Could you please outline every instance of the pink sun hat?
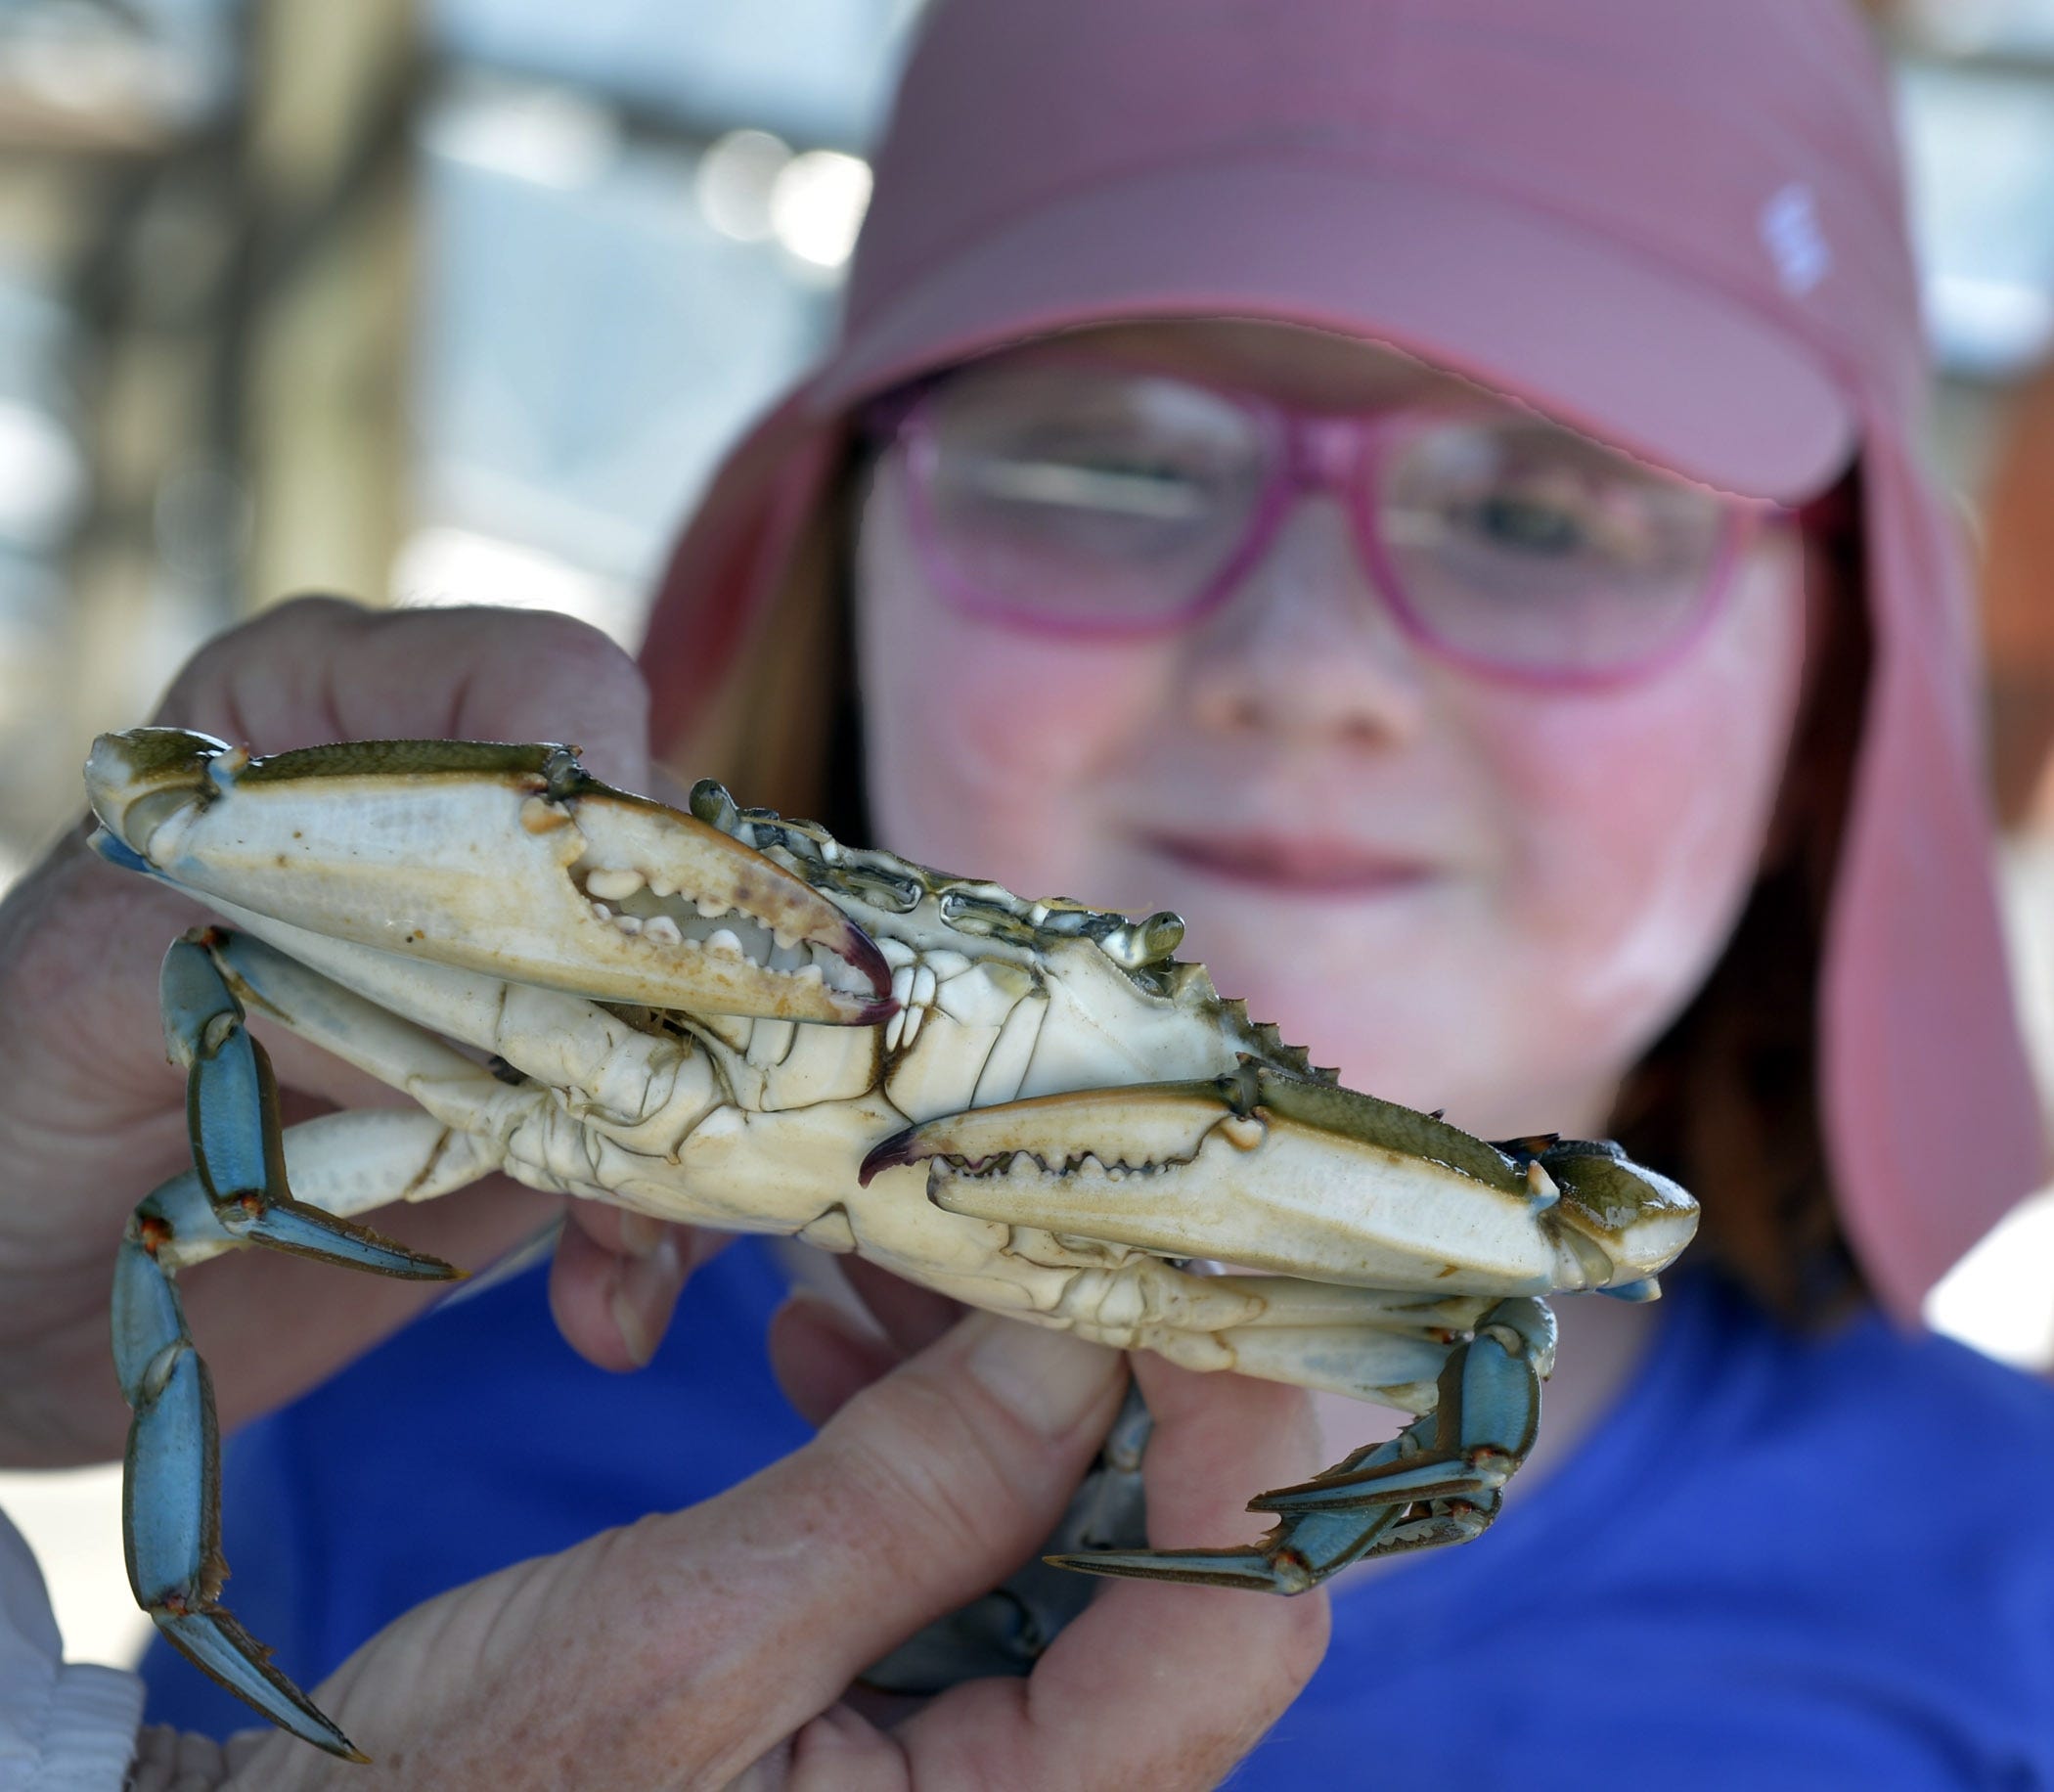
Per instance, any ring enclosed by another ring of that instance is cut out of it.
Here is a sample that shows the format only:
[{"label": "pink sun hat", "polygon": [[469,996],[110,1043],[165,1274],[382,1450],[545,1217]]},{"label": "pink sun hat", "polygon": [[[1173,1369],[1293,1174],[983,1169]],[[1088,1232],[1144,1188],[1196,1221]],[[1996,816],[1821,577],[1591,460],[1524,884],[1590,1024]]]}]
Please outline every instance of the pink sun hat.
[{"label": "pink sun hat", "polygon": [[669,563],[644,650],[664,752],[706,711],[788,578],[809,576],[798,551],[846,462],[852,412],[872,396],[947,364],[1069,327],[1141,319],[1240,317],[1293,323],[1402,348],[1709,486],[1791,504],[1818,494],[1859,457],[1872,658],[1863,739],[1829,922],[1820,1004],[1825,1128],[1850,1238],[1873,1286],[1900,1320],[1915,1321],[1925,1291],[2046,1169],[2045,1138],[2015,1021],[1995,909],[1969,591],[1947,519],[1915,462],[1925,367],[1886,70],[1859,18],[1841,0],[935,0],[883,143],[837,346],[732,453]]}]

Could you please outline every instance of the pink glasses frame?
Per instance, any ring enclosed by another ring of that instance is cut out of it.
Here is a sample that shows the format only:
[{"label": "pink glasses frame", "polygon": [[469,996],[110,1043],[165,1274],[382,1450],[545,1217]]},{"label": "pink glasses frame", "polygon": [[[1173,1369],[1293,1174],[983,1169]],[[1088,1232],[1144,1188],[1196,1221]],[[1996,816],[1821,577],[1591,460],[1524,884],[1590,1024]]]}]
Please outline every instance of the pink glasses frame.
[{"label": "pink glasses frame", "polygon": [[1359,558],[1391,615],[1421,650],[1477,677],[1530,687],[1587,690],[1638,682],[1674,664],[1689,652],[1722,610],[1742,557],[1764,519],[1791,515],[1777,505],[1714,492],[1724,510],[1720,537],[1690,625],[1655,650],[1620,665],[1589,669],[1528,667],[1482,656],[1443,639],[1409,603],[1369,501],[1379,468],[1395,447],[1432,425],[1466,417],[1499,419],[1500,409],[1458,401],[1397,406],[1364,415],[1314,412],[1182,375],[1090,357],[1066,356],[1048,364],[1162,379],[1208,392],[1251,417],[1269,445],[1271,471],[1237,549],[1212,580],[1175,609],[1143,621],[1056,618],[997,597],[960,573],[945,547],[931,496],[939,451],[931,419],[934,398],[953,369],[874,401],[864,416],[867,435],[902,447],[910,472],[908,512],[915,548],[926,576],[960,611],[1025,632],[1105,640],[1151,638],[1185,629],[1225,605],[1269,549],[1287,515],[1301,499],[1325,492],[1340,501],[1350,519]]}]

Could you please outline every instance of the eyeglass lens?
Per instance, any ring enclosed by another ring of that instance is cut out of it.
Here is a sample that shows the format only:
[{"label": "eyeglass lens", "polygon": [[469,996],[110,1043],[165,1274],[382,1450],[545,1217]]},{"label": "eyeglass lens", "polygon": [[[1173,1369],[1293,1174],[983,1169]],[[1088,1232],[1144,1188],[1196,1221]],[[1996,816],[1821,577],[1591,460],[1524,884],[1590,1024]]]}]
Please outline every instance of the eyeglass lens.
[{"label": "eyeglass lens", "polygon": [[[1180,379],[1137,371],[1031,362],[965,370],[937,388],[922,408],[914,449],[915,496],[942,580],[966,606],[1031,626],[1125,633],[1169,627],[1227,594],[1277,506],[1290,501],[1287,414]],[[1408,627],[1457,655],[1515,670],[1601,674],[1659,655],[1701,617],[1730,549],[1732,509],[1719,496],[1654,471],[1547,422],[1512,412],[1420,410],[1375,419],[1346,495],[1366,562]]]}]

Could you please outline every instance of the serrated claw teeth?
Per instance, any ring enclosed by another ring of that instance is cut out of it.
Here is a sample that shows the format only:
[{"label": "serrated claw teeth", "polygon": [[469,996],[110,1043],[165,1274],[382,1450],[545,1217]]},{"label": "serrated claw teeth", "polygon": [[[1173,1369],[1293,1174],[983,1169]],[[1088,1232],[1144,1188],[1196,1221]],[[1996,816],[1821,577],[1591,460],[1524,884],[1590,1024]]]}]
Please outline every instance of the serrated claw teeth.
[{"label": "serrated claw teeth", "polygon": [[519,814],[520,823],[525,831],[539,835],[553,832],[568,825],[570,819],[567,811],[560,805],[539,796],[531,796],[523,802]]},{"label": "serrated claw teeth", "polygon": [[1218,1132],[1237,1148],[1244,1151],[1252,1151],[1262,1144],[1267,1134],[1267,1127],[1260,1117],[1253,1115],[1230,1115],[1221,1121]]},{"label": "serrated claw teeth", "polygon": [[[756,1017],[876,1025],[890,976],[874,944],[828,894],[741,839],[695,817],[612,789],[586,774],[564,746],[424,740],[347,741],[257,759],[219,740],[182,731],[140,730],[96,740],[88,767],[89,793],[119,863],[314,933],[597,1000]],[[702,922],[726,920],[741,942],[739,963],[677,956]],[[336,803],[375,805],[383,821],[337,855]],[[789,980],[806,947],[828,953],[821,979]],[[671,925],[651,929],[660,905]]]},{"label": "serrated claw teeth", "polygon": [[630,869],[603,869],[591,872],[586,878],[586,887],[591,896],[608,902],[617,902],[633,895],[645,887],[646,880],[640,872]]}]

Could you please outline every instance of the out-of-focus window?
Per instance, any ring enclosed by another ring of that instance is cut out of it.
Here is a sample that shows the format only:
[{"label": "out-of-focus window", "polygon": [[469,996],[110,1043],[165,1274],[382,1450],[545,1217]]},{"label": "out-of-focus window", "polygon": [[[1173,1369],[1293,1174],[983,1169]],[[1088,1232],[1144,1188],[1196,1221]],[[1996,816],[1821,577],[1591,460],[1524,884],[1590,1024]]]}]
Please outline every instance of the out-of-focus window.
[{"label": "out-of-focus window", "polygon": [[433,25],[454,70],[424,117],[425,248],[416,399],[420,528],[404,543],[395,584],[404,602],[443,597],[567,607],[631,641],[665,540],[724,445],[821,344],[870,187],[864,150],[882,112],[911,7],[902,0],[806,0],[681,7],[656,0],[609,0],[569,10],[538,0],[440,0]]},{"label": "out-of-focus window", "polygon": [[1914,224],[1925,271],[1925,294],[1931,339],[1940,365],[1953,377],[2005,381],[2035,363],[2054,343],[2054,59],[2043,71],[2030,65],[1996,67],[1920,60],[1904,63],[1898,78]]},{"label": "out-of-focus window", "polygon": [[177,663],[204,637],[298,588],[340,589],[369,602],[536,604],[572,611],[632,642],[664,542],[726,442],[822,344],[870,185],[863,153],[884,109],[915,0],[371,0],[338,9],[280,0],[24,0],[0,11],[0,887],[78,806],[76,767],[93,731],[142,719]]}]

